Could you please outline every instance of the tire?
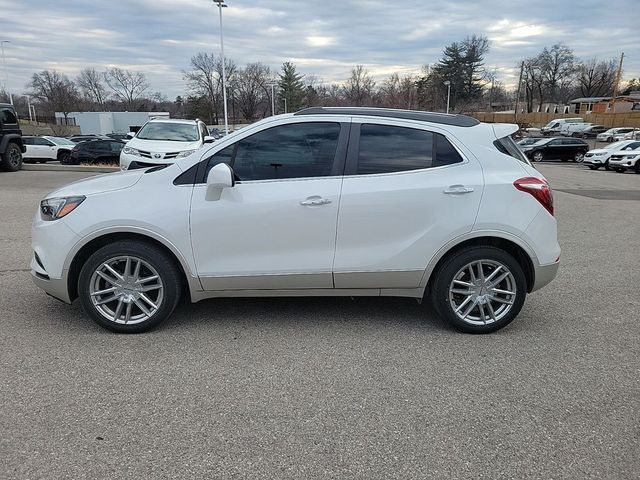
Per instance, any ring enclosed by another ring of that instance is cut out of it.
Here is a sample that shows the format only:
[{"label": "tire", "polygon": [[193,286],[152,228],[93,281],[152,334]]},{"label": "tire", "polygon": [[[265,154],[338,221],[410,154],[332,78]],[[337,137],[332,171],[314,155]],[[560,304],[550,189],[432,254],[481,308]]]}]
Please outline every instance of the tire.
[{"label": "tire", "polygon": [[533,153],[532,156],[533,161],[538,162],[542,162],[544,159],[544,155],[541,151],[537,151]]},{"label": "tire", "polygon": [[606,171],[610,171],[611,169],[611,167],[609,165],[609,160],[606,160],[604,166],[604,167]]},{"label": "tire", "polygon": [[584,160],[584,152],[576,152],[574,155],[573,160],[574,158],[574,162],[578,163],[582,163]]},{"label": "tire", "polygon": [[[510,254],[497,247],[467,247],[453,253],[442,264],[434,275],[431,292],[431,299],[436,313],[452,327],[462,332],[480,334],[494,332],[508,325],[519,313],[524,303],[527,287],[525,276],[521,266]],[[490,293],[482,289],[480,284],[467,287],[463,284],[473,285],[469,265],[475,265],[474,272],[477,282],[480,278],[477,261],[481,263],[485,278],[492,278],[484,287],[499,288],[500,292],[513,292],[509,295],[494,292],[492,298]],[[491,281],[499,280],[506,272],[507,276],[491,287]],[[495,314],[492,320],[489,304]],[[495,270],[499,270],[495,277],[490,277]],[[468,291],[471,295],[464,295],[463,291]],[[460,315],[455,311],[461,307]],[[472,310],[466,312],[470,305]],[[491,300],[496,297],[500,300]]]},{"label": "tire", "polygon": [[[109,330],[120,333],[140,333],[154,328],[169,317],[179,302],[181,289],[181,274],[173,259],[159,248],[144,242],[123,240],[107,245],[94,252],[83,265],[78,278],[78,291],[81,304],[85,312],[99,325]],[[148,281],[135,282],[135,276]],[[128,264],[128,275],[124,275]],[[105,289],[110,291],[101,294]]]},{"label": "tire", "polygon": [[70,165],[71,155],[69,151],[62,151],[60,152],[59,152],[57,157],[61,165]]},{"label": "tire", "polygon": [[634,170],[636,174],[640,174],[640,161],[636,160],[635,167],[634,165]]},{"label": "tire", "polygon": [[0,166],[3,170],[11,172],[19,171],[22,167],[23,161],[22,152],[20,148],[16,143],[10,142],[8,144],[4,154],[0,155],[1,159]]},{"label": "tire", "polygon": [[624,173],[625,171],[625,169],[623,168],[617,168],[614,170],[618,173]]},{"label": "tire", "polygon": [[599,168],[599,166],[591,165],[587,166],[590,168],[588,169],[594,170],[598,170]]}]

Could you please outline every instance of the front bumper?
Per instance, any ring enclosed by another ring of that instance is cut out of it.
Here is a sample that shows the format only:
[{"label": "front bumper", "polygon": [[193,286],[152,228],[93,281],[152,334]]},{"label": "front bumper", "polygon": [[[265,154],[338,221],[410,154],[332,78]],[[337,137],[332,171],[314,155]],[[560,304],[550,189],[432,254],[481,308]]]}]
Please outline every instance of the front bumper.
[{"label": "front bumper", "polygon": [[42,273],[36,268],[34,268],[35,258],[31,262],[31,274],[33,282],[47,294],[59,300],[69,304],[72,304],[69,294],[66,275],[62,278],[57,279],[48,277],[47,275]]},{"label": "front bumper", "polygon": [[604,160],[594,156],[595,157],[586,157],[585,155],[583,163],[584,162],[586,164],[603,165],[604,164]]}]

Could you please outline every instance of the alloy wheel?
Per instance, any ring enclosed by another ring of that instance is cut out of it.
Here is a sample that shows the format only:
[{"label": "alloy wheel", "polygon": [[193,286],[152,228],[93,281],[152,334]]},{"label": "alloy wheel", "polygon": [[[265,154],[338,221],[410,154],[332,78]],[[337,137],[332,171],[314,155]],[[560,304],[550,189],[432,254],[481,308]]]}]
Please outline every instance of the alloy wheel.
[{"label": "alloy wheel", "polygon": [[112,258],[100,264],[92,274],[89,289],[92,304],[99,313],[109,321],[120,324],[134,324],[146,321],[157,312],[162,303],[164,295],[164,288],[162,280],[156,269],[149,263],[137,257],[126,255]]},{"label": "alloy wheel", "polygon": [[576,163],[582,163],[584,160],[584,155],[582,152],[578,152],[574,155],[574,159]]},{"label": "alloy wheel", "polygon": [[506,265],[500,262],[493,260],[484,259],[471,262],[460,269],[454,277],[449,287],[449,303],[456,316],[463,321],[472,325],[488,325],[499,321],[509,313],[516,299],[517,290],[515,277]]},{"label": "alloy wheel", "polygon": [[543,159],[543,154],[540,152],[536,152],[533,156],[533,160],[537,162],[541,162]]},{"label": "alloy wheel", "polygon": [[13,148],[9,150],[8,158],[9,162],[9,163],[12,167],[17,168],[20,164],[21,159],[21,155],[20,151],[16,148]]}]

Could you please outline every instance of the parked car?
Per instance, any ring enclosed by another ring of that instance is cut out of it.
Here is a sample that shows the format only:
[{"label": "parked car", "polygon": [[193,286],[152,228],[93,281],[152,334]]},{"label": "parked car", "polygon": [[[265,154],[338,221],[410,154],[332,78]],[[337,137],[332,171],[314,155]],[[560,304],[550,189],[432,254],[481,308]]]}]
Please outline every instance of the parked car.
[{"label": "parked car", "polygon": [[583,130],[592,125],[591,123],[581,122],[583,123],[566,123],[560,126],[560,135],[567,136],[576,137],[580,137],[579,133]]},{"label": "parked car", "polygon": [[588,144],[583,140],[574,138],[556,137],[552,138],[542,139],[533,144],[526,146],[523,150],[527,157],[536,162],[540,162],[549,159],[558,159],[565,161],[571,159],[579,163],[584,160],[584,156],[589,149]]},{"label": "parked car", "polygon": [[620,133],[625,134],[634,130],[632,128],[622,127],[616,128],[611,128],[604,132],[597,135],[596,140],[606,142],[611,142],[615,141],[615,136]]},{"label": "parked car", "polygon": [[0,103],[0,169],[13,172],[20,170],[22,168],[23,156],[25,149],[22,138],[22,133],[17,115],[12,105],[8,104]]},{"label": "parked car", "polygon": [[604,132],[609,129],[607,127],[600,125],[591,125],[579,131],[579,134],[573,136],[578,136],[582,138],[595,138],[599,134]]},{"label": "parked car", "polygon": [[471,117],[374,108],[315,108],[264,119],[229,135],[180,162],[146,170],[138,169],[82,180],[55,191],[42,201],[33,228],[31,274],[38,287],[69,304],[77,297],[88,315],[103,327],[120,332],[140,332],[156,326],[170,315],[184,290],[194,302],[210,297],[277,296],[399,296],[431,299],[437,312],[456,328],[466,332],[487,333],[502,328],[517,316],[528,293],[543,287],[556,276],[560,252],[551,189],[542,175],[532,166],[512,140],[517,125],[482,124]]},{"label": "parked car", "polygon": [[25,161],[34,161],[40,163],[45,163],[48,161],[59,161],[63,164],[68,164],[71,151],[76,144],[66,138],[50,136],[24,136],[23,140],[26,150],[23,156]]},{"label": "parked car", "polygon": [[108,140],[96,139],[96,140],[81,142],[75,145],[71,152],[69,163],[76,165],[81,163],[90,164],[118,164],[121,152],[125,145],[125,142],[109,139]]},{"label": "parked car", "polygon": [[549,122],[546,126],[542,127],[540,131],[543,136],[558,135],[563,125],[570,123],[582,123],[585,121],[580,117],[573,118],[562,118],[553,120]]},{"label": "parked car", "polygon": [[148,122],[131,138],[122,152],[120,159],[120,166],[122,170],[169,164],[187,157],[195,152],[205,144],[214,142],[215,138],[209,135],[209,131],[204,123],[198,120],[176,120],[154,119]]},{"label": "parked car", "polygon": [[612,153],[626,149],[631,144],[635,141],[626,140],[612,143],[602,148],[590,150],[585,154],[584,162],[591,170],[596,170],[603,166],[606,170],[610,170],[609,161]]},{"label": "parked car", "polygon": [[613,136],[615,141],[626,140],[640,140],[640,129],[635,129],[634,127],[631,131],[624,133],[619,133]]},{"label": "parked car", "polygon": [[127,142],[130,138],[130,136],[126,133],[111,133],[106,135],[108,137],[115,140],[119,140],[125,142]]},{"label": "parked car", "polygon": [[631,141],[625,148],[612,153],[609,162],[609,167],[614,170],[621,173],[627,170],[633,170],[637,173],[640,173],[640,141]]},{"label": "parked car", "polygon": [[206,127],[208,128],[209,136],[216,140],[223,138],[224,134],[218,129],[216,128],[212,128]]}]

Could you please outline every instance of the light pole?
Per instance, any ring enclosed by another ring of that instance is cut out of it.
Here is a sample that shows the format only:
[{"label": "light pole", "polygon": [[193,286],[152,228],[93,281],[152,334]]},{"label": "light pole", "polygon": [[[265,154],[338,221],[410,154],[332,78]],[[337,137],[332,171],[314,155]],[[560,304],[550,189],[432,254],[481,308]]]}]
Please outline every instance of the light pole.
[{"label": "light pole", "polygon": [[446,113],[449,114],[450,104],[450,92],[451,82],[448,80],[443,83],[447,86],[447,102]]},{"label": "light pole", "polygon": [[31,107],[30,101],[30,97],[27,95],[26,97],[27,101],[29,117],[29,121],[31,122],[33,121]]},{"label": "light pole", "polygon": [[283,98],[284,102],[284,112],[285,114],[288,113],[287,110],[287,101],[286,97]]},{"label": "light pole", "polygon": [[5,73],[5,85],[6,93],[8,94],[11,105],[13,105],[13,99],[11,94],[9,90],[8,74],[8,70],[6,64],[4,49],[4,44],[6,43],[10,43],[10,41],[5,40],[1,40],[3,41],[0,41],[0,45],[2,53],[2,58],[3,66]]},{"label": "light pole", "polygon": [[275,83],[271,83],[269,86],[271,87],[271,100],[272,112],[272,116],[276,115],[275,114],[275,88],[276,84]]},{"label": "light pole", "polygon": [[227,97],[226,90],[226,69],[224,53],[223,33],[222,22],[222,8],[227,6],[224,2],[226,0],[211,0],[218,5],[219,11],[220,37],[221,50],[222,72],[222,79],[223,101],[224,108],[225,128],[225,133],[227,136],[229,132],[228,123]]}]

